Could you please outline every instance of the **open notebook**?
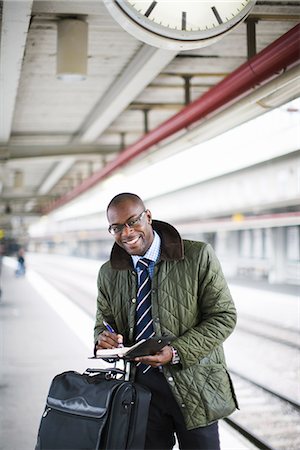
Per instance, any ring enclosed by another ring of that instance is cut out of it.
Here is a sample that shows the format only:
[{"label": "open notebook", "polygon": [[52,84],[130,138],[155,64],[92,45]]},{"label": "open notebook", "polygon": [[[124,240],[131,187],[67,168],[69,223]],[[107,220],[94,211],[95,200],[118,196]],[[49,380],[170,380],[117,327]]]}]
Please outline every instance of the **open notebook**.
[{"label": "open notebook", "polygon": [[144,339],[129,347],[124,347],[109,349],[97,349],[95,358],[116,358],[133,359],[137,357],[143,356],[152,355],[158,352],[165,346],[170,344],[171,340],[170,338],[156,338]]}]

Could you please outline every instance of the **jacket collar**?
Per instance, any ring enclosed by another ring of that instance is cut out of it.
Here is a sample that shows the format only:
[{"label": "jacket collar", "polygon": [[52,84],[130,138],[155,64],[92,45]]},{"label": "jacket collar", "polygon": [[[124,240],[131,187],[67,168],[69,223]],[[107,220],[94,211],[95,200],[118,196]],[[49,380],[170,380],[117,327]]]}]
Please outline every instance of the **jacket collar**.
[{"label": "jacket collar", "polygon": [[[158,233],[161,239],[161,251],[160,260],[171,261],[181,260],[184,259],[183,241],[180,235],[176,229],[171,225],[163,221],[153,220],[152,225],[153,229]],[[127,270],[133,268],[132,259],[130,255],[122,248],[118,244],[114,243],[111,253],[110,258],[111,265],[113,269],[120,270]]]}]

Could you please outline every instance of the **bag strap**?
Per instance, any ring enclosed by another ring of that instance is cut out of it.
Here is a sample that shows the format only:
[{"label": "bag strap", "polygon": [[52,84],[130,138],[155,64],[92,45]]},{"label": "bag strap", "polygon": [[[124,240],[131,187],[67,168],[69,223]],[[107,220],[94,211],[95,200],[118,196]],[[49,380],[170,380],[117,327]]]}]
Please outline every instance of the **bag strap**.
[{"label": "bag strap", "polygon": [[116,368],[106,368],[102,369],[98,368],[87,368],[83,374],[83,375],[87,375],[91,377],[98,375],[103,376],[106,380],[112,379],[116,379],[118,375],[121,375],[123,379],[124,378],[126,373],[125,370],[123,370]]}]

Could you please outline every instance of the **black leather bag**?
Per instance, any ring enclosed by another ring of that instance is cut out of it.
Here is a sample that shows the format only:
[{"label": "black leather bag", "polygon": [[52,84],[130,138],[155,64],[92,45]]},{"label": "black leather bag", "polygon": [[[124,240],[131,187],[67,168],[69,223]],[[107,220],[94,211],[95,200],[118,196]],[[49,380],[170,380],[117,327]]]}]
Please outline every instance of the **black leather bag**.
[{"label": "black leather bag", "polygon": [[86,373],[82,374],[72,371],[65,372],[58,375],[52,381],[48,395],[44,412],[42,416],[37,439],[36,450],[100,450],[140,450],[144,448],[145,437],[151,393],[139,384],[116,378],[119,374],[124,372],[117,369],[98,371],[94,373]]}]

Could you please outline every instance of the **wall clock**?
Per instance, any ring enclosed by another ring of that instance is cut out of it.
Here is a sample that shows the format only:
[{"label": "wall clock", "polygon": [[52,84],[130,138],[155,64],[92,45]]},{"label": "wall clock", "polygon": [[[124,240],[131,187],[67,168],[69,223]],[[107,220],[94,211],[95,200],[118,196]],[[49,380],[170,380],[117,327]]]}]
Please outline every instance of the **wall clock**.
[{"label": "wall clock", "polygon": [[210,1],[202,0],[187,1],[175,0],[103,0],[106,6],[111,14],[120,25],[127,31],[138,39],[148,44],[161,48],[173,50],[186,50],[203,47],[212,44],[221,38],[245,19],[255,4],[256,0],[214,0]]}]

